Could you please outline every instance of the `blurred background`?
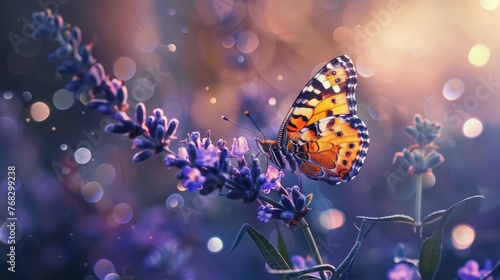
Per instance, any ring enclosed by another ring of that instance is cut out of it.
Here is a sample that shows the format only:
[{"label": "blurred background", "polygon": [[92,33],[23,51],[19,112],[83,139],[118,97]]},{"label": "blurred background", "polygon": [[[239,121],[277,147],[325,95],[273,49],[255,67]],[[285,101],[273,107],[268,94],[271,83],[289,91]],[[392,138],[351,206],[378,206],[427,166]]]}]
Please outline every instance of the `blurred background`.
[{"label": "blurred background", "polygon": [[[160,157],[136,165],[130,160],[135,152],[126,137],[104,133],[103,128],[110,120],[88,110],[63,88],[69,78],[55,74],[56,63],[49,63],[46,56],[58,46],[53,42],[35,41],[29,37],[32,12],[50,8],[61,14],[65,21],[82,28],[84,43],[97,39],[94,54],[110,76],[125,80],[131,106],[144,101],[149,113],[156,107],[162,108],[168,118],[178,118],[181,124],[177,136],[182,137],[195,129],[203,133],[211,129],[213,140],[245,136],[254,149],[254,135],[219,118],[224,115],[245,124],[249,123],[243,112],[248,110],[269,139],[275,138],[281,122],[298,93],[316,71],[332,58],[346,53],[353,60],[358,72],[357,100],[359,116],[367,124],[370,134],[370,148],[364,165],[356,179],[336,187],[303,178],[304,193],[314,193],[309,220],[325,262],[338,266],[354,244],[357,234],[355,216],[414,215],[415,178],[406,174],[398,164],[392,165],[394,153],[413,144],[403,129],[412,122],[416,113],[443,125],[441,136],[436,142],[446,161],[425,178],[423,197],[423,215],[445,208],[470,195],[484,194],[487,198],[475,208],[456,213],[445,231],[444,253],[438,279],[452,279],[467,259],[476,259],[483,267],[484,261],[500,261],[500,221],[498,217],[500,186],[500,110],[500,37],[496,35],[500,24],[499,0],[452,1],[362,0],[274,1],[210,0],[80,1],[70,0],[26,1],[2,1],[0,33],[0,177],[2,181],[0,200],[0,279],[275,279],[266,272],[263,258],[248,237],[232,254],[229,249],[242,223],[250,223],[275,243],[277,223],[261,224],[256,218],[258,204],[246,205],[214,194],[207,197],[181,191],[175,178],[176,171],[165,168]],[[363,244],[351,273],[352,279],[384,279],[394,265],[393,257],[399,243],[405,244],[407,257],[417,257],[415,236],[408,225],[378,223]],[[8,165],[15,165],[17,178],[16,205],[17,224],[16,273],[7,272],[7,195],[6,178]],[[302,233],[282,228],[290,252],[304,256],[309,252]],[[289,186],[300,183],[295,175],[286,172],[283,184]],[[424,232],[431,234],[433,225]]]}]

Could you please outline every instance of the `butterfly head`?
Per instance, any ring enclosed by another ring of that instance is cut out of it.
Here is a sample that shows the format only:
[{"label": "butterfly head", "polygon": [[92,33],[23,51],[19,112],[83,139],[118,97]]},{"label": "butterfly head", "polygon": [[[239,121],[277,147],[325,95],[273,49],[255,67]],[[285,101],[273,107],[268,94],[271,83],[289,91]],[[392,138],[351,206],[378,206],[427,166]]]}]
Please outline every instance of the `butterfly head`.
[{"label": "butterfly head", "polygon": [[257,138],[254,140],[256,140],[257,146],[260,152],[267,156],[270,160],[280,168],[283,168],[283,164],[279,164],[283,161],[281,161],[278,143],[276,140],[269,140]]}]

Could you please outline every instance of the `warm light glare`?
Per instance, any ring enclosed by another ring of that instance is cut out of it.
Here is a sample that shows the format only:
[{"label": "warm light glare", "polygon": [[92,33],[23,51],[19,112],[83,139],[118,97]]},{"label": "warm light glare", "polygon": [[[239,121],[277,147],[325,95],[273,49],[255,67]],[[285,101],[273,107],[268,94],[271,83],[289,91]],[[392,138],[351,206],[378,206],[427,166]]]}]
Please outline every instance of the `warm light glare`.
[{"label": "warm light glare", "polygon": [[175,52],[177,48],[175,44],[169,44],[167,47],[170,52]]},{"label": "warm light glare", "polygon": [[331,229],[339,228],[340,227],[344,224],[345,220],[345,216],[343,212],[337,209],[332,208],[322,212],[319,218],[320,223],[322,227],[328,230]]},{"label": "warm light glare", "polygon": [[48,117],[50,114],[50,109],[45,103],[41,102],[36,102],[31,106],[30,111],[32,118],[34,121],[41,122],[48,118]]},{"label": "warm light glare", "polygon": [[215,104],[217,101],[218,100],[214,97],[212,97],[211,99],[210,97],[210,102],[211,104]]},{"label": "warm light glare", "polygon": [[213,237],[211,238],[210,238],[207,244],[207,247],[209,251],[214,253],[218,252],[223,248],[223,244],[221,239],[217,237]]},{"label": "warm light glare", "polygon": [[482,8],[488,11],[491,11],[497,8],[499,4],[499,0],[480,0],[480,4]]},{"label": "warm light glare", "polygon": [[473,227],[467,224],[459,224],[453,228],[451,232],[452,236],[452,242],[454,247],[458,250],[462,250],[466,249],[470,247],[474,241],[476,236],[475,231]]},{"label": "warm light glare", "polygon": [[482,123],[478,119],[472,118],[470,118],[464,123],[463,128],[463,132],[466,137],[470,138],[474,138],[478,136],[482,133],[483,127]]},{"label": "warm light glare", "polygon": [[448,100],[453,101],[451,100],[455,100],[458,98],[464,93],[465,87],[464,83],[460,79],[456,78],[453,78],[448,80],[445,84],[443,88],[443,96]]},{"label": "warm light glare", "polygon": [[477,44],[472,47],[469,53],[468,59],[469,61],[473,66],[480,67],[484,66],[488,61],[490,56],[490,52],[487,46],[481,44]]},{"label": "warm light glare", "polygon": [[270,97],[268,101],[269,105],[273,106],[276,105],[276,99],[274,97]]}]

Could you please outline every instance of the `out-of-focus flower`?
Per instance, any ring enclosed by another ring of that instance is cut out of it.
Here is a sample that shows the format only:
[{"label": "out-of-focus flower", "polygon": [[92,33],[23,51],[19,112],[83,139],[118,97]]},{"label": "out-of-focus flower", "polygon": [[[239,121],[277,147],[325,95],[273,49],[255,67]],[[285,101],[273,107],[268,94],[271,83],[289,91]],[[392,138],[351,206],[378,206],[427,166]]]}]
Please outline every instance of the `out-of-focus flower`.
[{"label": "out-of-focus flower", "polygon": [[[292,255],[291,257],[291,261],[294,270],[303,270],[305,269],[314,267],[316,264],[312,257],[309,255],[305,255],[307,256],[303,257],[300,255]],[[311,273],[311,275],[315,275],[317,278],[319,275],[318,271],[314,273]]]},{"label": "out-of-focus flower", "polygon": [[414,268],[409,265],[405,263],[399,263],[395,264],[394,268],[388,272],[387,277],[388,280],[413,280],[415,276],[415,272]]},{"label": "out-of-focus flower", "polygon": [[[468,260],[463,267],[460,267],[457,272],[458,278],[462,280],[477,280],[481,279],[486,276],[491,269],[492,269],[492,265],[490,260],[486,260],[484,269],[480,270],[478,262],[474,260]],[[493,280],[493,277],[488,277],[487,280]]]},{"label": "out-of-focus flower", "polygon": [[265,217],[269,217],[269,213],[272,218],[280,220],[288,226],[295,226],[300,219],[304,217],[310,209],[307,207],[312,200],[312,193],[307,196],[302,194],[300,188],[297,186],[293,186],[295,187],[284,189],[277,190],[281,194],[280,199],[280,204],[278,207],[270,205],[261,206],[258,210],[258,217],[261,222],[267,222],[270,220]]},{"label": "out-of-focus flower", "polygon": [[421,174],[429,172],[443,162],[444,162],[444,158],[441,154],[437,152],[438,147],[432,143],[433,141],[438,135],[441,125],[437,123],[433,123],[426,119],[424,120],[419,114],[415,114],[415,126],[409,126],[405,128],[406,132],[416,140],[417,144],[404,149],[400,152],[395,153],[393,163],[400,158],[410,174]]},{"label": "out-of-focus flower", "polygon": [[432,169],[436,167],[444,161],[444,157],[433,148],[429,148],[422,149],[414,147],[409,148],[411,149],[404,148],[402,152],[396,152],[394,158],[394,163],[398,158],[402,159],[407,169],[409,174],[422,174],[428,172]]},{"label": "out-of-focus flower", "polygon": [[415,126],[408,126],[404,129],[410,136],[416,140],[417,144],[421,147],[425,146],[433,142],[435,138],[439,137],[439,131],[442,125],[438,123],[434,123],[427,119],[423,119],[420,114],[415,114]]},{"label": "out-of-focus flower", "polygon": [[48,10],[45,12],[39,12],[33,13],[33,25],[34,31],[31,36],[36,39],[48,39],[58,41],[59,47],[47,57],[51,61],[60,61],[60,65],[56,69],[57,73],[73,76],[66,86],[67,90],[74,93],[77,99],[79,98],[82,93],[88,93],[90,100],[86,105],[89,109],[95,110],[100,113],[106,115],[113,115],[117,112],[123,112],[127,110],[129,106],[127,102],[128,94],[127,89],[121,80],[115,79],[110,79],[106,74],[103,66],[95,60],[92,54],[92,50],[95,40],[89,44],[82,45],[82,33],[79,27],[72,27],[68,24],[64,22],[62,17]]}]

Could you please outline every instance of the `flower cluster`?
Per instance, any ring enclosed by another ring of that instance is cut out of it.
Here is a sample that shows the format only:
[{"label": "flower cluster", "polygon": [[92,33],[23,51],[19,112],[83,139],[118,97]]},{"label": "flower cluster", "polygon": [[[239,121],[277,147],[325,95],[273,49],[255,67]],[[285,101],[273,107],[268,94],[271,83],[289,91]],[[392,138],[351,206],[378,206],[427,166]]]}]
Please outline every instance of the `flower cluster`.
[{"label": "flower cluster", "polygon": [[121,80],[115,78],[111,79],[106,75],[104,68],[101,64],[96,61],[92,54],[93,43],[82,45],[82,34],[80,28],[71,26],[63,21],[62,17],[48,10],[45,12],[37,12],[33,13],[33,26],[34,30],[32,37],[36,39],[48,39],[55,40],[59,43],[59,47],[52,53],[48,57],[50,61],[60,61],[60,65],[56,69],[57,73],[73,76],[66,86],[67,90],[74,93],[78,99],[82,93],[88,93],[90,101],[85,105],[90,109],[95,110],[102,114],[109,115],[128,110],[128,102],[127,104],[128,93],[127,89]]},{"label": "flower cluster", "polygon": [[[465,264],[464,266],[459,268],[457,274],[458,274],[458,278],[462,280],[477,280],[482,279],[486,276],[487,276],[489,272],[492,268],[492,264],[490,260],[485,261],[485,266],[484,268],[480,270],[478,262],[474,260],[468,260]],[[487,280],[491,280],[494,278],[492,277],[488,277]]]},{"label": "flower cluster", "polygon": [[[268,203],[259,209],[259,219],[266,222],[271,218],[279,219],[289,225],[295,225],[298,220],[306,215],[312,195],[305,197],[297,186],[286,190],[279,184],[283,174],[271,166],[263,173],[258,159],[252,156],[249,164],[244,157],[249,150],[245,137],[234,138],[230,149],[226,146],[226,142],[221,139],[214,144],[210,138],[210,130],[205,138],[201,138],[200,133],[195,131],[189,134],[183,142],[185,146],[179,148],[177,154],[170,150],[171,141],[176,139],[175,133],[179,125],[178,119],[168,120],[162,109],[156,107],[147,118],[145,105],[141,103],[136,104],[133,118],[128,115],[127,89],[123,81],[106,76],[104,68],[92,55],[93,43],[82,45],[82,34],[80,29],[64,22],[62,17],[48,10],[44,12],[33,13],[33,26],[35,30],[32,36],[36,39],[48,39],[58,41],[59,47],[48,56],[50,61],[61,61],[56,71],[62,74],[73,76],[66,86],[67,91],[73,92],[78,99],[82,93],[87,93],[89,100],[85,106],[102,114],[111,116],[117,121],[104,127],[106,132],[129,135],[134,148],[141,149],[133,157],[133,161],[138,162],[146,160],[163,152],[167,153],[164,162],[167,167],[178,168],[177,178],[183,186],[191,192],[198,191],[202,195],[207,195],[217,190],[228,189],[223,195],[232,200],[241,200],[246,204],[254,202],[260,198],[265,199],[261,194],[267,195],[274,189],[280,196],[280,202]],[[231,158],[236,159],[236,165],[231,164]]]},{"label": "flower cluster", "polygon": [[422,174],[430,171],[444,161],[444,157],[439,153],[437,151],[438,147],[433,143],[434,139],[438,137],[441,125],[437,123],[433,123],[426,119],[422,119],[421,115],[417,114],[415,116],[415,126],[406,126],[405,131],[418,143],[408,148],[404,148],[401,152],[397,152],[394,157],[394,163],[397,159],[401,159],[406,167],[407,167],[408,173],[415,174]]},{"label": "flower cluster", "polygon": [[164,162],[167,167],[175,167],[180,169],[177,175],[177,179],[181,180],[182,185],[191,192],[199,190],[201,195],[207,195],[218,189],[222,189],[226,181],[230,166],[228,149],[225,146],[225,142],[221,139],[214,145],[211,140],[211,132],[207,131],[207,137],[202,139],[199,132],[196,131],[189,134],[185,141],[186,147],[179,148],[178,155],[170,154],[165,157]]},{"label": "flower cluster", "polygon": [[415,269],[408,264],[406,263],[397,263],[392,270],[389,271],[387,275],[387,279],[392,280],[411,280],[418,279],[417,275],[416,277]]},{"label": "flower cluster", "polygon": [[280,195],[280,203],[276,205],[267,204],[265,205],[261,205],[258,210],[258,219],[262,222],[267,223],[271,218],[280,220],[288,226],[295,226],[299,220],[305,216],[309,210],[308,206],[312,200],[312,193],[306,196],[302,194],[301,190],[298,186],[294,186],[291,188],[284,189],[283,187],[276,189]]}]

